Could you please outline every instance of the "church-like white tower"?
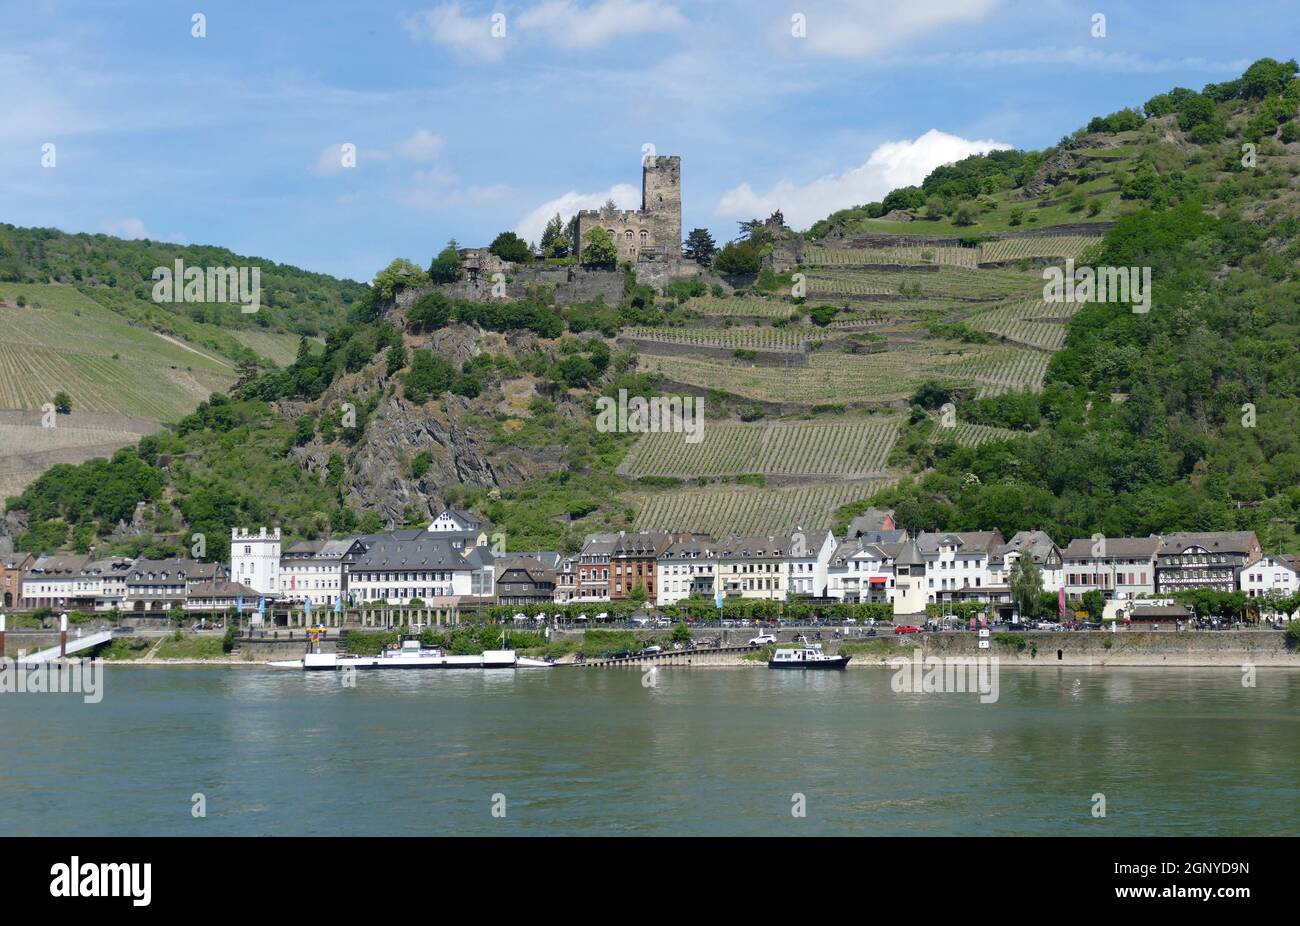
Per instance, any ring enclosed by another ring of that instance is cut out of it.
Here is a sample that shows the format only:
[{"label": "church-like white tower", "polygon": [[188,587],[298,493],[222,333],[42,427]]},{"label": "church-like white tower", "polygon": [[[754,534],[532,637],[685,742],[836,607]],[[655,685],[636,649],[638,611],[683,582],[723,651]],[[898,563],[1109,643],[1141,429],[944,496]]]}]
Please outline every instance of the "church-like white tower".
[{"label": "church-like white tower", "polygon": [[254,589],[262,595],[273,595],[278,591],[281,548],[281,530],[277,526],[271,534],[263,526],[256,535],[249,530],[237,528],[232,529],[231,548],[231,581],[240,583]]}]

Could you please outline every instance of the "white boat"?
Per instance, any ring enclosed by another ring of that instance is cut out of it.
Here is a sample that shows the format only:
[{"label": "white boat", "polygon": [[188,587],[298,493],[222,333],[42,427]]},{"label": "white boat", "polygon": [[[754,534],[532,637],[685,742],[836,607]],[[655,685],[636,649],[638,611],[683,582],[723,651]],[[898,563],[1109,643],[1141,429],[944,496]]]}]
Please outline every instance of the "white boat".
[{"label": "white boat", "polygon": [[294,668],[306,671],[409,669],[486,669],[549,668],[553,664],[544,660],[519,656],[513,649],[488,650],[476,655],[448,655],[440,647],[423,647],[418,640],[405,640],[399,646],[393,645],[375,657],[330,653],[306,653],[300,660],[268,662],[269,666],[280,668]]},{"label": "white boat", "polygon": [[806,638],[801,637],[797,642],[802,644],[794,648],[778,648],[768,662],[769,669],[816,669],[829,670],[844,669],[850,661],[850,656],[831,656],[825,653],[820,644],[807,642]]}]

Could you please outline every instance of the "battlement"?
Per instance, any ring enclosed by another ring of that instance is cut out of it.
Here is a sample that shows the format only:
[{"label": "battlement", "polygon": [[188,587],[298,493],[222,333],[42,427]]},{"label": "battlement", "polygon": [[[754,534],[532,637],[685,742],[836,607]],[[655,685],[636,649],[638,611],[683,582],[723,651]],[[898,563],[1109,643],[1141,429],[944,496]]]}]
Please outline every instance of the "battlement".
[{"label": "battlement", "polygon": [[281,539],[281,529],[277,527],[273,529],[273,533],[268,534],[268,529],[262,526],[256,535],[251,530],[240,528],[232,528],[232,541],[265,540],[275,540],[277,541]]}]

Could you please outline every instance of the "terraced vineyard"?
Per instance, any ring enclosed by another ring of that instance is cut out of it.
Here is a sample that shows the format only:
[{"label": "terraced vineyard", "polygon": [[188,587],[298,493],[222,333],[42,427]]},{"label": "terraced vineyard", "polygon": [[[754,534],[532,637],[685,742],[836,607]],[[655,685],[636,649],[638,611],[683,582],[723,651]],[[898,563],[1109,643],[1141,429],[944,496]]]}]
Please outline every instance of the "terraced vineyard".
[{"label": "terraced vineyard", "polygon": [[959,379],[973,381],[978,386],[977,397],[993,396],[1014,390],[1041,390],[1043,380],[1050,357],[1046,352],[1008,349],[999,354],[991,354],[969,359],[955,365],[951,370],[952,375]]},{"label": "terraced vineyard", "polygon": [[1006,440],[1023,435],[1019,432],[1008,429],[981,425],[967,422],[958,422],[952,428],[936,427],[929,437],[929,443],[936,444],[951,441],[965,447],[974,447],[995,440]]},{"label": "terraced vineyard", "polygon": [[696,531],[722,537],[732,534],[759,534],[796,529],[813,530],[832,528],[836,511],[845,504],[865,499],[891,485],[893,480],[880,479],[857,482],[836,482],[819,485],[774,488],[730,487],[684,489],[652,495],[645,499],[634,525],[636,530],[679,531]]},{"label": "terraced vineyard", "polygon": [[854,418],[812,421],[757,423],[722,423],[705,426],[701,443],[687,444],[682,434],[662,433],[643,434],[619,466],[619,473],[633,477],[664,476],[683,478],[729,476],[752,474],[800,477],[859,478],[882,471],[897,437],[898,420],[893,418]]},{"label": "terraced vineyard", "polygon": [[897,287],[860,278],[841,275],[832,276],[828,274],[824,276],[809,275],[806,286],[810,295],[845,295],[856,296],[897,294]]},{"label": "terraced vineyard", "polygon": [[985,395],[1012,387],[997,388],[1004,380],[1021,382],[1022,387],[1039,387],[1048,355],[1014,346],[967,344],[928,339],[918,343],[900,343],[883,352],[870,354],[816,353],[810,355],[808,366],[791,369],[749,366],[706,358],[641,355],[638,369],[680,383],[721,390],[749,399],[799,404],[896,402],[909,398],[920,384],[929,379],[940,379],[980,386]]},{"label": "terraced vineyard", "polygon": [[663,327],[639,327],[623,329],[619,336],[632,339],[678,345],[775,351],[801,351],[807,342],[824,340],[828,337],[824,332],[806,327],[768,327],[673,328]]},{"label": "terraced vineyard", "polygon": [[937,272],[920,274],[916,273],[867,270],[827,269],[812,271],[808,280],[810,293],[841,293],[853,295],[865,295],[881,293],[907,293],[922,299],[948,298],[973,299],[1018,295],[1029,296],[1042,290],[1042,275],[1013,270],[991,269],[979,270],[943,265]]},{"label": "terraced vineyard", "polygon": [[1066,334],[1066,321],[1080,308],[1078,303],[1048,304],[1041,300],[1020,300],[973,312],[965,321],[971,326],[1038,349],[1055,352],[1063,346]]},{"label": "terraced vineyard", "polygon": [[1029,258],[1047,257],[1076,258],[1087,248],[1098,243],[1101,238],[1093,236],[1046,236],[1040,237],[1009,238],[983,243],[980,248],[980,262],[998,262]]},{"label": "terraced vineyard", "polygon": [[811,246],[805,249],[803,259],[807,266],[843,266],[881,264],[911,264],[922,265],[934,263],[976,269],[980,256],[979,248],[952,247],[900,246],[876,248],[835,248]]},{"label": "terraced vineyard", "polygon": [[702,316],[727,318],[731,317],[784,318],[794,314],[798,308],[791,303],[781,299],[752,297],[722,298],[710,296],[699,296],[687,301],[686,308]]},{"label": "terraced vineyard", "polygon": [[79,463],[95,457],[108,457],[119,448],[135,443],[143,436],[159,430],[156,422],[118,415],[102,415],[84,412],[54,416],[53,427],[42,427],[42,413],[32,411],[2,410],[0,414],[0,510],[6,497],[19,494],[23,488],[51,466],[60,463]]},{"label": "terraced vineyard", "polygon": [[[0,408],[39,409],[61,390],[70,394],[74,410],[129,414],[161,421],[178,420],[213,392],[227,389],[235,380],[233,367],[224,360],[142,328],[131,326],[119,315],[103,307],[69,286],[0,283],[0,297],[8,304],[0,307],[0,327],[6,334],[0,345]],[[15,303],[20,295],[28,304],[21,308]]]}]

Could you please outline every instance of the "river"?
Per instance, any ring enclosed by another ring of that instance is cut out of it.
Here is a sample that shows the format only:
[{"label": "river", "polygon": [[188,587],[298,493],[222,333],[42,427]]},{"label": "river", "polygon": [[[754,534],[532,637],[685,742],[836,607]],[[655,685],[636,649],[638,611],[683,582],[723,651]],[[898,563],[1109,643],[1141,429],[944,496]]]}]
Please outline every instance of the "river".
[{"label": "river", "polygon": [[232,834],[615,834],[1296,835],[1300,827],[1300,672],[1260,669],[1254,687],[1242,687],[1242,672],[1230,669],[1002,668],[997,702],[983,704],[976,695],[895,692],[892,668],[816,673],[740,668],[662,668],[652,676],[630,669],[359,673],[352,688],[339,675],[256,669],[109,666],[100,704],[72,694],[0,694],[0,829],[9,834],[225,835]]}]

